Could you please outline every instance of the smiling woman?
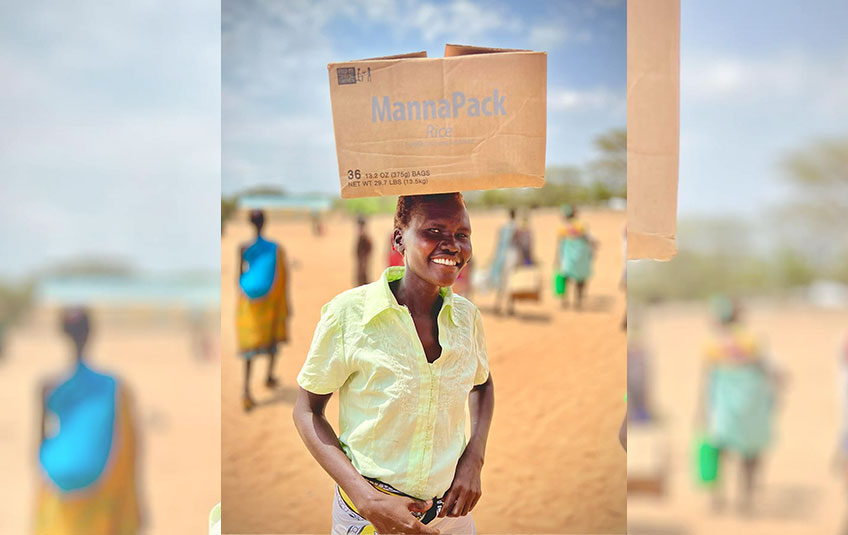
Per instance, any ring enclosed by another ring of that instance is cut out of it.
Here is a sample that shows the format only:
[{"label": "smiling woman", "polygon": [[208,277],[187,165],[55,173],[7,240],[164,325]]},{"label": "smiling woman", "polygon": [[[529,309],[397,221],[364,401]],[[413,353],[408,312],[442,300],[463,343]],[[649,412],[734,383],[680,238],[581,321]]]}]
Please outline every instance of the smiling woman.
[{"label": "smiling woman", "polygon": [[[399,198],[394,224],[393,247],[404,256],[406,268],[409,272],[405,286],[416,284],[415,279],[425,280],[436,287],[447,287],[452,286],[460,272],[470,259],[472,252],[470,237],[471,232],[469,219],[462,196],[458,193],[447,194],[404,196]],[[445,266],[451,269],[434,268],[433,264]]]},{"label": "smiling woman", "polygon": [[[305,363],[298,377],[300,389],[293,415],[298,432],[312,455],[338,485],[333,507],[333,533],[365,532],[394,533],[475,533],[470,513],[482,494],[480,477],[493,410],[494,396],[479,311],[469,300],[454,294],[450,288],[472,256],[470,222],[461,194],[400,196],[394,221],[393,246],[404,257],[404,266],[388,268],[379,281],[346,291],[325,305]],[[338,438],[323,413],[334,390],[340,394],[340,432]],[[465,443],[466,401],[471,409],[471,437]]]}]

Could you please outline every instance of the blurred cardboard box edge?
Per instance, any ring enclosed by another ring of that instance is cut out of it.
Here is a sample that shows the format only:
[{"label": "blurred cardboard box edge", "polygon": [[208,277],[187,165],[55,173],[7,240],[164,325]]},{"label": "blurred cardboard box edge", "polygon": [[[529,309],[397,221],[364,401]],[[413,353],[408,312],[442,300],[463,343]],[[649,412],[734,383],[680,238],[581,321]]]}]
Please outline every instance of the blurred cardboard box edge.
[{"label": "blurred cardboard box edge", "polygon": [[331,64],[328,69],[341,194],[343,198],[434,193],[513,187],[542,187],[545,176],[547,58],[546,52],[488,48],[447,44],[444,58],[428,58],[422,52]]},{"label": "blurred cardboard box edge", "polygon": [[670,260],[676,253],[677,196],[679,153],[679,100],[680,0],[627,0],[627,259]]}]

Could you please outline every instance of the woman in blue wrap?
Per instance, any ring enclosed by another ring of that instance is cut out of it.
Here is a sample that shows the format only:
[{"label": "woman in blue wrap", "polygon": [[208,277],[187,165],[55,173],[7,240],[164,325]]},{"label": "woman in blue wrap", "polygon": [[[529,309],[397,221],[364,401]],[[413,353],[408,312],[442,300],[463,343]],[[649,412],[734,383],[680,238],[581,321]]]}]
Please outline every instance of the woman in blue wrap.
[{"label": "woman in blue wrap", "polygon": [[284,251],[280,245],[263,237],[262,232],[265,220],[263,211],[253,210],[250,214],[250,221],[257,231],[255,241],[241,246],[239,258],[239,294],[237,316],[237,325],[239,352],[245,360],[245,376],[243,398],[243,407],[247,412],[256,406],[249,389],[252,358],[261,354],[267,354],[270,358],[265,385],[270,389],[279,384],[273,373],[279,344],[288,340],[288,320],[291,310],[288,294],[288,279]]},{"label": "woman in blue wrap", "polygon": [[122,381],[111,375],[96,371],[86,363],[84,350],[89,334],[89,316],[83,309],[73,308],[63,312],[62,327],[74,345],[74,364],[67,374],[58,381],[43,385],[39,458],[40,474],[34,534],[91,535],[134,535],[139,531],[140,522],[135,473],[135,432],[130,412],[128,392]]}]

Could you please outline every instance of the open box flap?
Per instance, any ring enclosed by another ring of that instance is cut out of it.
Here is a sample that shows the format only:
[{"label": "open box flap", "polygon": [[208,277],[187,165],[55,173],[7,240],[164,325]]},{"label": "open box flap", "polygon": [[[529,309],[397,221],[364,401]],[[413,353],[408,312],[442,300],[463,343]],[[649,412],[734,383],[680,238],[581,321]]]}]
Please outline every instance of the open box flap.
[{"label": "open box flap", "polygon": [[368,58],[355,61],[368,61],[385,60],[398,59],[421,58],[427,58],[427,51],[420,51],[418,52],[413,52],[409,53],[386,56],[372,58]]},{"label": "open box flap", "polygon": [[644,259],[669,260],[677,253],[676,239],[679,144],[679,63],[680,41],[680,0],[658,0],[646,1],[630,0],[627,8],[627,259]]},{"label": "open box flap", "polygon": [[514,52],[532,52],[534,51],[519,49],[505,49],[501,48],[479,47],[467,45],[447,44],[446,43],[444,57],[451,57],[468,55],[493,53]]}]

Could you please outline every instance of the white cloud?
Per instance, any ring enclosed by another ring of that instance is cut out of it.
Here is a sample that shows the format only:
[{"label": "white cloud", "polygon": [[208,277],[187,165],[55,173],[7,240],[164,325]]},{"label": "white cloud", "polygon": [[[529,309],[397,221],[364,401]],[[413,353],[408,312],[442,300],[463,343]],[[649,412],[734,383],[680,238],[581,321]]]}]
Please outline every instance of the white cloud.
[{"label": "white cloud", "polygon": [[0,79],[4,80],[0,105],[0,190],[0,198],[15,200],[0,212],[0,227],[16,231],[0,234],[0,249],[15,252],[16,262],[0,266],[2,273],[28,272],[58,257],[88,253],[124,257],[141,270],[217,269],[220,126],[220,11],[205,2],[181,2],[166,9],[149,2],[113,4],[85,1],[68,4],[22,4],[13,16],[0,21]]},{"label": "white cloud", "polygon": [[565,43],[574,42],[585,43],[592,39],[592,32],[586,28],[579,29],[575,29],[568,24],[560,21],[561,22],[545,22],[532,26],[529,31],[528,40],[533,50],[539,50],[550,51]]},{"label": "white cloud", "polygon": [[458,0],[445,6],[438,6],[429,2],[419,3],[405,21],[419,32],[425,41],[437,42],[446,38],[456,41],[460,44],[466,44],[479,42],[491,31],[502,31],[517,33],[522,29],[522,25],[518,18],[491,4],[475,3],[469,0]]},{"label": "white cloud", "polygon": [[531,28],[528,39],[533,50],[540,50],[549,51],[555,48],[566,40],[566,34],[564,26],[554,25],[546,25],[538,25]]},{"label": "white cloud", "polygon": [[398,8],[395,0],[358,0],[359,5],[364,11],[365,15],[372,21],[383,21],[387,23],[391,23],[396,21],[398,16]]},{"label": "white cloud", "polygon": [[[548,92],[548,109],[552,112],[572,112],[589,111],[594,112],[606,110],[612,115],[625,113],[626,108],[626,97],[622,91],[613,91],[604,87],[600,87],[590,90],[577,90],[564,87],[549,87]],[[621,118],[625,120],[626,116]]]},{"label": "white cloud", "polygon": [[681,115],[680,164],[681,181],[679,192],[680,213],[725,211],[760,215],[765,208],[785,203],[791,193],[781,179],[784,172],[781,163],[789,151],[805,146],[817,139],[844,135],[848,129],[848,50],[821,53],[777,50],[753,55],[733,55],[711,56],[708,52],[692,51],[684,54],[681,64]]},{"label": "white cloud", "polygon": [[302,5],[291,6],[287,3],[267,1],[248,4],[225,3],[224,20],[221,36],[222,47],[223,87],[233,93],[256,98],[298,94],[304,85],[314,84],[316,80],[323,77],[324,71],[321,67],[327,63],[332,56],[330,41],[322,35],[323,28],[332,15],[336,6],[324,3],[297,2]]},{"label": "white cloud", "polygon": [[831,58],[792,51],[761,57],[724,56],[716,58],[697,55],[686,57],[681,66],[682,98],[700,101],[745,102],[751,104],[782,99],[806,102],[823,111],[834,106],[848,104],[848,50]]},{"label": "white cloud", "polygon": [[306,142],[324,144],[334,142],[333,130],[328,127],[331,120],[330,116],[322,117],[317,117],[313,115],[289,115],[285,116],[269,117],[262,121],[249,121],[242,123],[235,122],[224,134],[227,138],[246,143],[269,143],[296,144]]}]

